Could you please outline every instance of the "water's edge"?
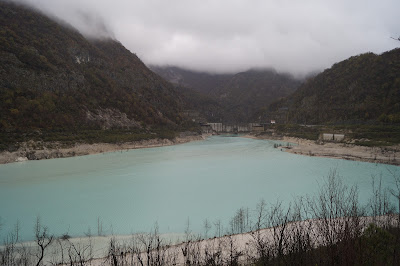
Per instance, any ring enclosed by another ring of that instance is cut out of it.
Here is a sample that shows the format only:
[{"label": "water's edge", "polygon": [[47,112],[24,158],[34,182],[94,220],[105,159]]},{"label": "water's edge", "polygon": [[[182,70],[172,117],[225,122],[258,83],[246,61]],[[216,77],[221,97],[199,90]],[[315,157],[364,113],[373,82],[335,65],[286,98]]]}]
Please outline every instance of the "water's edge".
[{"label": "water's edge", "polygon": [[284,136],[284,137],[273,138],[272,136],[258,135],[246,135],[245,137],[254,139],[265,140],[278,140],[287,143],[292,143],[296,145],[278,147],[283,151],[295,154],[309,156],[322,157],[347,160],[394,165],[400,165],[400,146],[382,147],[372,147],[360,146],[352,144],[342,143],[317,143],[314,141],[298,138]]},{"label": "water's edge", "polygon": [[[39,160],[60,158],[64,158],[96,154],[119,151],[124,150],[137,149],[158,147],[175,145],[195,141],[203,140],[211,134],[194,134],[192,135],[183,135],[171,140],[167,139],[154,139],[114,144],[110,143],[96,143],[92,144],[78,143],[72,147],[62,148],[59,143],[45,143],[40,145],[44,148],[38,149],[32,149],[28,143],[24,143],[17,151],[12,152],[6,151],[0,152],[0,164],[20,162],[31,160]],[[57,147],[55,148],[46,148],[48,147]]]}]

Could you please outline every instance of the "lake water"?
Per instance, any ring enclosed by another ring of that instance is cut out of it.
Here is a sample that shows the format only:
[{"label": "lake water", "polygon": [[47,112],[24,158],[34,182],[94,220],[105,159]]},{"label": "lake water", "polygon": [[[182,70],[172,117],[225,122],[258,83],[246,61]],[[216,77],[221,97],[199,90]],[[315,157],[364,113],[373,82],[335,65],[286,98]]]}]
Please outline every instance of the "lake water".
[{"label": "lake water", "polygon": [[316,193],[318,186],[332,169],[336,169],[348,185],[358,184],[361,201],[365,202],[371,195],[371,176],[383,175],[384,185],[389,186],[393,183],[389,171],[400,173],[400,167],[378,164],[312,157],[291,154],[273,148],[274,141],[256,140],[244,138],[216,136],[203,141],[187,143],[180,145],[109,153],[61,159],[56,159],[0,165],[0,214],[2,226],[0,233],[0,240],[19,222],[20,229],[20,240],[29,240],[33,238],[33,230],[36,217],[40,216],[42,224],[48,226],[50,232],[59,235],[66,233],[72,236],[80,236],[89,230],[96,235],[98,231],[98,224],[102,225],[103,234],[128,234],[141,231],[148,231],[157,223],[162,233],[179,233],[183,232],[189,219],[192,230],[201,232],[205,218],[212,222],[219,219],[226,225],[239,207],[254,208],[261,198],[273,203],[278,199],[288,202],[295,196]]}]

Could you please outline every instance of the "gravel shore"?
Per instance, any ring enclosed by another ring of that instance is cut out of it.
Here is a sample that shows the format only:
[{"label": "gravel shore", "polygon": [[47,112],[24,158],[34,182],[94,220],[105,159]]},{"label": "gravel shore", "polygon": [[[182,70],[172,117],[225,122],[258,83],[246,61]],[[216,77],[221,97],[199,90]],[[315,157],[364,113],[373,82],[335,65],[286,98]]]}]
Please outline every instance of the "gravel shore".
[{"label": "gravel shore", "polygon": [[23,143],[17,151],[11,152],[6,151],[0,152],[0,164],[19,162],[30,160],[37,160],[78,156],[118,151],[123,150],[145,148],[157,147],[174,145],[194,141],[204,140],[209,135],[193,134],[180,134],[182,135],[172,140],[166,139],[154,139],[131,142],[121,143],[116,144],[106,143],[84,144],[78,143],[71,147],[64,147],[59,143],[55,142],[49,143],[41,143],[40,148],[32,148],[34,143]]},{"label": "gravel shore", "polygon": [[[320,142],[297,138],[290,137],[272,138],[268,136],[260,136],[248,135],[244,137],[256,139],[272,139],[284,142],[283,146],[279,147],[283,151],[302,155],[324,157],[369,162],[396,165],[400,165],[400,145],[384,147],[372,147],[360,146],[352,144],[344,143]],[[294,145],[286,145],[286,143],[296,144]]]}]

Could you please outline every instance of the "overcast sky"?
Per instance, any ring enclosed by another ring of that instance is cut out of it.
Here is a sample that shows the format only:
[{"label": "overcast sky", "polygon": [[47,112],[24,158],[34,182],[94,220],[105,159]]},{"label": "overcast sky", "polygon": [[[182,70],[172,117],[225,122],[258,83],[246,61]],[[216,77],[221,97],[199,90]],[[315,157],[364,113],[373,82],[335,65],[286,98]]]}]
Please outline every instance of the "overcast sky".
[{"label": "overcast sky", "polygon": [[261,68],[272,67],[281,72],[288,72],[299,75],[328,68],[334,63],[355,55],[369,51],[380,53],[400,46],[400,42],[389,38],[400,36],[400,0],[394,0],[209,0],[14,0],[32,5],[71,24],[85,35],[101,37],[109,35],[120,41],[126,48],[135,53],[147,64],[174,65],[195,70],[211,72],[238,72],[253,68]]}]

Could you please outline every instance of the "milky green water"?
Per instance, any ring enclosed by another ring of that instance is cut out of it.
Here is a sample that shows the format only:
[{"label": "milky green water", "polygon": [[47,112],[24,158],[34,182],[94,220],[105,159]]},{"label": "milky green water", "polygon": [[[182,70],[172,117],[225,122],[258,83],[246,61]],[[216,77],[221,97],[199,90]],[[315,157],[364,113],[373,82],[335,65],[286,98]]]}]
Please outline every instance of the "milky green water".
[{"label": "milky green water", "polygon": [[92,234],[97,234],[99,220],[104,234],[128,234],[141,231],[149,231],[157,221],[161,233],[179,233],[184,231],[188,218],[193,231],[201,231],[206,218],[212,221],[219,219],[226,224],[238,208],[245,207],[254,208],[260,199],[264,199],[268,202],[274,202],[278,199],[288,202],[295,196],[316,193],[319,184],[331,169],[336,169],[348,185],[358,184],[361,201],[366,202],[371,193],[371,175],[382,175],[385,186],[392,185],[392,178],[388,170],[400,173],[400,167],[378,164],[312,157],[290,154],[273,148],[274,141],[255,140],[237,137],[226,137],[218,136],[202,141],[173,146],[117,152],[61,159],[56,159],[0,165],[0,214],[2,226],[0,237],[4,237],[18,221],[20,228],[20,240],[29,240],[33,238],[33,229],[36,217],[40,215],[41,223],[49,227],[50,232],[59,235],[66,233],[73,236],[83,235],[90,228]]}]

